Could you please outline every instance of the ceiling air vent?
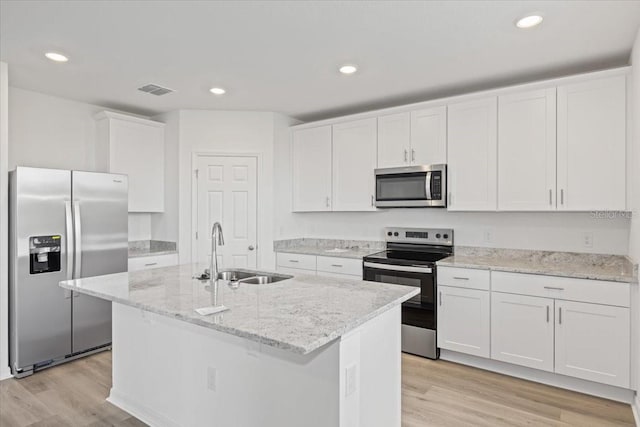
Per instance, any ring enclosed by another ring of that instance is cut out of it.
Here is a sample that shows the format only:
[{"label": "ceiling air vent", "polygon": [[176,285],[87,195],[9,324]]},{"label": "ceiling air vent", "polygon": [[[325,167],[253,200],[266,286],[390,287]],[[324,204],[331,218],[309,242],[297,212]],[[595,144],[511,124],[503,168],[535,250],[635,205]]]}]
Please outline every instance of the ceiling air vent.
[{"label": "ceiling air vent", "polygon": [[147,84],[137,89],[139,90],[153,95],[160,96],[170,93],[174,92],[174,90],[167,88],[154,84]]}]

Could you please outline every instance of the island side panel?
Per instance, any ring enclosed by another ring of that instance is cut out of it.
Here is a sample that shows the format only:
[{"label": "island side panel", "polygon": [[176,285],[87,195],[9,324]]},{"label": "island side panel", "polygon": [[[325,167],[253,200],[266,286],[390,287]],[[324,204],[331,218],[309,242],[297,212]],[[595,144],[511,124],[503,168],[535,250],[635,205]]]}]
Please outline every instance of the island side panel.
[{"label": "island side panel", "polygon": [[206,328],[120,304],[113,303],[113,385],[109,401],[151,425],[158,426],[199,426],[276,427],[300,425],[315,427],[339,426],[339,340],[308,355],[301,355],[267,346]]},{"label": "island side panel", "polygon": [[[339,339],[308,355],[301,355],[263,345],[241,338],[120,304],[113,303],[113,385],[109,401],[153,426],[263,426],[358,427],[400,427],[401,362],[400,353],[400,308],[396,307],[367,322]],[[356,370],[351,385],[347,384],[349,372],[355,366]]]}]

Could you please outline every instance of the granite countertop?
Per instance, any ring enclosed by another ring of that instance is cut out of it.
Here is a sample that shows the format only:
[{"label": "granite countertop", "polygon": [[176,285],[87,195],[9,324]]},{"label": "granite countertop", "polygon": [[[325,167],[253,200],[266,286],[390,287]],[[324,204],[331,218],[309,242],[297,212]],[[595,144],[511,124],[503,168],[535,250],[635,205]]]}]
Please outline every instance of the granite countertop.
[{"label": "granite countertop", "polygon": [[455,255],[436,262],[438,266],[484,269],[499,271],[547,275],[633,283],[638,281],[638,267],[625,256],[596,254],[508,249],[500,249],[469,247],[455,247]]},{"label": "granite countertop", "polygon": [[138,241],[130,241],[129,244],[128,257],[132,258],[173,254],[177,253],[177,246],[175,242],[152,240],[142,240]]},{"label": "granite countertop", "polygon": [[[202,270],[191,264],[176,266],[126,273],[121,273],[60,282],[60,286],[66,289],[127,305],[301,354],[307,354],[338,338],[358,326],[398,305],[419,293],[418,288],[357,280],[300,275],[275,283],[257,285],[241,283],[238,289],[232,289],[223,281],[218,281],[217,292],[212,292],[208,281],[193,280],[194,273]],[[218,314],[203,316],[196,313],[194,309],[224,304],[229,310]]]},{"label": "granite countertop", "polygon": [[280,240],[274,242],[274,251],[281,253],[289,253],[310,255],[360,259],[368,255],[385,250],[385,242],[381,241],[348,240],[334,239],[299,238],[297,239]]}]

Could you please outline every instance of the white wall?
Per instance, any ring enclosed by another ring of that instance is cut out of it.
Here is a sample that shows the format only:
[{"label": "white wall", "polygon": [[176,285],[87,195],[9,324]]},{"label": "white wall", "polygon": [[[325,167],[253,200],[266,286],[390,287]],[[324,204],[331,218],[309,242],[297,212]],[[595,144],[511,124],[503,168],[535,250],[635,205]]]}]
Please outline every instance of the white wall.
[{"label": "white wall", "polygon": [[[632,145],[630,153],[632,157],[630,178],[632,195],[631,196],[632,210],[634,215],[631,221],[629,244],[629,255],[636,263],[640,263],[640,28],[637,33],[631,58],[632,72],[631,104],[633,121],[632,122]],[[635,293],[635,318],[636,358],[637,362],[636,367],[636,389],[640,391],[640,292],[636,286]],[[640,396],[636,396],[636,409],[640,417]]]},{"label": "white wall", "polygon": [[259,197],[258,228],[258,267],[272,269],[275,265],[275,257],[272,249],[273,235],[273,228],[274,174],[273,176],[275,126],[285,122],[286,118],[270,112],[246,112],[195,110],[180,110],[179,115],[179,128],[177,133],[179,142],[179,166],[177,171],[179,186],[179,251],[181,263],[191,262],[191,246],[193,234],[192,223],[192,206],[191,193],[193,173],[192,159],[193,153],[256,153],[262,155],[262,163],[259,167],[258,187]]},{"label": "white wall", "polygon": [[8,207],[8,119],[8,67],[6,63],[0,61],[0,379],[10,377],[8,343],[9,339],[8,320]]},{"label": "white wall", "polygon": [[[93,116],[106,108],[88,104],[17,88],[11,87],[9,91],[9,142],[9,171],[18,166],[24,166],[95,171],[96,122]],[[128,240],[147,240],[151,238],[150,214],[130,214],[129,223],[131,233]]]}]

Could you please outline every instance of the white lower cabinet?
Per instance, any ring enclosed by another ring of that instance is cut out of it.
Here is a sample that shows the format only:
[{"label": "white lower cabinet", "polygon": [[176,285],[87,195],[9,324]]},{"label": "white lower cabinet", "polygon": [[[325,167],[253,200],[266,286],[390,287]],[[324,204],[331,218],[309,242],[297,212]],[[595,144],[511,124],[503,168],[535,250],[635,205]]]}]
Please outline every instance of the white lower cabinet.
[{"label": "white lower cabinet", "polygon": [[285,267],[281,266],[277,266],[277,270],[279,273],[293,275],[316,275],[316,271],[314,270],[308,270],[296,268]]},{"label": "white lower cabinet", "polygon": [[438,332],[437,337],[438,347],[482,357],[490,357],[490,291],[444,286],[438,286],[438,309],[437,316]]},{"label": "white lower cabinet", "polygon": [[497,360],[552,372],[554,368],[554,299],[511,294],[492,292],[491,299],[491,358]]},{"label": "white lower cabinet", "polygon": [[146,256],[131,258],[129,258],[128,263],[128,271],[130,272],[170,266],[177,265],[178,263],[178,254],[163,254],[165,255]]},{"label": "white lower cabinet", "polygon": [[630,312],[628,308],[569,301],[560,301],[556,300],[555,356],[555,369],[557,373],[616,386],[628,388],[630,384]]},{"label": "white lower cabinet", "polygon": [[277,253],[277,271],[282,273],[295,275],[300,274],[314,275],[338,278],[362,280],[363,275],[362,268],[362,259],[338,257],[319,256],[307,254],[299,254]]}]

